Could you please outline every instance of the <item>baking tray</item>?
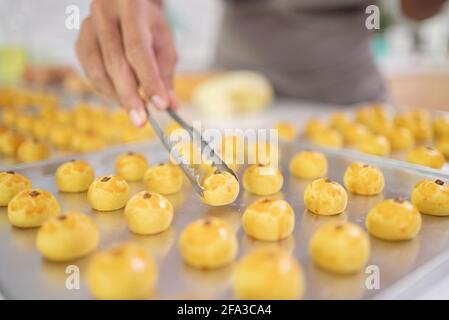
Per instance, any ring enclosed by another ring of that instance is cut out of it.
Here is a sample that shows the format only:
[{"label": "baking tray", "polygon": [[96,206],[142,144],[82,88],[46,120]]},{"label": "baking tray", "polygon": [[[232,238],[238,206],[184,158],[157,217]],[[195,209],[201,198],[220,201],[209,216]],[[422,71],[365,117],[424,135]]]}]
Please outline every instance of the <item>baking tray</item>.
[{"label": "baking tray", "polygon": [[[240,226],[241,214],[247,206],[258,198],[242,190],[236,202],[230,206],[220,207],[209,207],[199,200],[190,185],[186,182],[181,192],[167,197],[175,207],[175,215],[172,227],[163,233],[152,236],[141,236],[133,234],[128,230],[122,210],[106,213],[96,212],[90,209],[86,200],[86,193],[72,194],[57,193],[53,174],[59,163],[55,162],[39,167],[30,167],[19,170],[32,178],[34,187],[44,188],[55,194],[64,210],[78,210],[91,216],[98,225],[101,235],[100,250],[114,243],[133,241],[145,247],[156,260],[160,272],[154,298],[159,299],[207,298],[214,299],[232,299],[232,276],[236,263],[217,270],[204,271],[194,269],[184,264],[178,251],[178,240],[180,233],[189,223],[198,218],[212,216],[219,217],[229,222],[237,231],[239,243],[239,258],[258,247],[275,247],[284,248],[298,258],[305,272],[306,286],[305,299],[368,299],[381,297],[396,298],[399,291],[414,295],[411,289],[422,290],[422,286],[416,286],[417,281],[421,281],[448,258],[449,238],[449,219],[423,215],[422,229],[417,237],[411,241],[389,242],[371,238],[371,254],[368,264],[378,266],[380,273],[380,288],[376,290],[366,288],[365,282],[368,275],[364,272],[347,276],[334,275],[319,269],[313,265],[308,252],[309,239],[318,227],[326,222],[348,220],[363,226],[366,212],[382,199],[400,196],[408,198],[414,184],[422,178],[449,178],[446,174],[435,170],[416,170],[414,166],[404,167],[392,160],[382,159],[355,153],[324,149],[298,143],[280,145],[281,168],[285,179],[282,193],[278,194],[291,204],[296,214],[295,228],[292,236],[280,242],[262,242],[247,237]],[[91,299],[84,276],[90,256],[68,263],[55,263],[44,260],[35,248],[36,229],[25,230],[12,227],[8,222],[5,208],[0,208],[0,290],[5,299]],[[344,170],[352,161],[366,161],[379,166],[384,172],[386,184],[383,194],[370,197],[350,195],[347,210],[340,215],[329,217],[315,215],[305,210],[302,197],[304,189],[308,182],[291,177],[287,169],[288,162],[294,152],[310,148],[318,149],[327,155],[329,164],[329,178],[341,183]],[[145,148],[141,146],[128,146],[105,153],[92,154],[88,160],[94,167],[97,176],[112,173],[115,157],[123,151],[143,151],[152,165],[167,159],[167,155],[160,145],[153,144]],[[68,290],[65,285],[68,275],[65,270],[70,264],[79,267],[81,282],[79,289]],[[143,183],[130,183],[132,194],[144,189]],[[425,281],[436,281],[439,279],[428,279]]]}]

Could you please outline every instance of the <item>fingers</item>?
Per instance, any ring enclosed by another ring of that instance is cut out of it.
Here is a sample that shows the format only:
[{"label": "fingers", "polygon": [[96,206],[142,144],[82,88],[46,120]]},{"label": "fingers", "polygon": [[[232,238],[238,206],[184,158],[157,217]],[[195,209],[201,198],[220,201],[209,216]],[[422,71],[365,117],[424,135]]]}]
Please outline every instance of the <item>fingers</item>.
[{"label": "fingers", "polygon": [[161,30],[156,38],[154,43],[156,58],[160,69],[160,73],[163,82],[168,91],[170,105],[176,108],[178,107],[178,102],[175,95],[173,86],[175,70],[178,59],[177,51],[176,50],[173,37],[168,25],[164,21],[160,23],[159,31]]},{"label": "fingers", "polygon": [[121,35],[118,20],[112,18],[114,15],[109,12],[107,1],[95,1],[92,6],[93,26],[97,35],[105,67],[113,83],[120,102],[127,110],[132,120],[136,126],[143,126],[146,122],[146,114],[144,108],[144,103],[138,92],[138,83],[134,73],[126,58],[121,39]]},{"label": "fingers", "polygon": [[78,40],[76,46],[77,55],[81,65],[87,77],[97,93],[106,98],[112,100],[117,100],[117,98],[114,87],[106,71],[102,58],[99,46],[93,30],[91,18],[87,18],[83,22]]},{"label": "fingers", "polygon": [[[145,94],[158,109],[164,109],[168,107],[170,103],[169,98],[169,93],[163,79],[156,55],[154,49],[154,44],[155,36],[153,36],[149,27],[149,20],[155,19],[141,12],[146,12],[141,8],[136,8],[137,2],[126,2],[129,4],[121,9],[121,23],[126,57],[132,67]],[[140,11],[142,14],[135,16]]]}]

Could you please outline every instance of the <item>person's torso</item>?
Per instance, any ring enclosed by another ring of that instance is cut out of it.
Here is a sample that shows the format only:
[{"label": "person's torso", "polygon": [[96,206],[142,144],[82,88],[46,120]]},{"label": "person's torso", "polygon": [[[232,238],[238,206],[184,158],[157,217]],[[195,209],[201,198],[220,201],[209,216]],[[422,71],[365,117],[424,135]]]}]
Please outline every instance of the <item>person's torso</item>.
[{"label": "person's torso", "polygon": [[385,95],[383,85],[372,58],[370,50],[370,39],[371,31],[365,27],[366,14],[365,9],[373,1],[355,0],[227,0],[219,39],[217,45],[216,61],[218,66],[229,68],[248,68],[264,72],[274,83],[275,87],[280,94],[306,99],[340,103],[349,103],[364,100],[382,99]]}]

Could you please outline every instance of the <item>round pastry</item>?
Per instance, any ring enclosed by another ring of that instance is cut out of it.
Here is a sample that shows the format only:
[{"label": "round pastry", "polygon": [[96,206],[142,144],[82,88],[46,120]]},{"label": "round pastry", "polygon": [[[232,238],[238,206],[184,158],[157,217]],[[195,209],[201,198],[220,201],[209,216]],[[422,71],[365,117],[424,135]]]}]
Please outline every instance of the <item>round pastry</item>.
[{"label": "round pastry", "polygon": [[42,143],[34,139],[30,139],[32,140],[27,140],[21,143],[17,151],[17,159],[21,162],[31,162],[46,159],[50,156],[50,148],[46,144]]},{"label": "round pastry", "polygon": [[285,122],[278,122],[274,127],[274,128],[278,133],[278,137],[283,140],[289,141],[293,141],[296,137],[296,129],[291,123]]},{"label": "round pastry", "polygon": [[108,300],[139,299],[145,299],[150,298],[154,289],[157,278],[157,267],[153,259],[147,251],[139,245],[132,243],[126,243],[124,244],[116,245],[104,251],[98,253],[93,256],[89,264],[87,279],[89,288],[91,293],[95,298]]},{"label": "round pastry", "polygon": [[294,227],[295,221],[294,211],[286,201],[267,198],[262,198],[250,205],[244,212],[242,219],[242,223],[246,234],[259,240],[272,241],[277,241],[288,237],[292,232]]},{"label": "round pastry", "polygon": [[68,261],[76,259],[89,254],[95,250],[99,242],[99,233],[95,224],[91,218],[84,214],[73,212],[66,212],[68,213],[50,219],[44,222],[37,234],[37,248],[45,258],[54,261]]},{"label": "round pastry", "polygon": [[311,151],[303,151],[296,154],[291,160],[289,164],[289,169],[292,175],[299,178],[308,179],[314,179],[325,176],[327,174],[328,164],[325,155],[319,152]]},{"label": "round pastry", "polygon": [[435,149],[436,149],[442,153],[446,159],[449,159],[449,136],[445,136],[440,138],[435,142]]},{"label": "round pastry", "polygon": [[239,193],[240,187],[238,182],[233,175],[227,172],[222,172],[218,170],[210,174],[205,177],[201,184],[203,191],[203,201],[207,204],[213,206],[221,206],[233,203],[236,199]]},{"label": "round pastry", "polygon": [[448,137],[449,137],[449,117],[447,116],[442,116],[435,118],[433,122],[433,127],[434,133],[437,138]]},{"label": "round pastry", "polygon": [[0,153],[4,155],[5,156],[10,157],[15,156],[20,145],[24,140],[23,136],[22,135],[12,131],[7,131],[0,135]]},{"label": "round pastry", "polygon": [[385,107],[381,104],[377,103],[366,107],[359,108],[356,113],[356,120],[364,125],[375,134],[381,134],[383,135],[390,131],[393,125],[393,124],[387,113]]},{"label": "round pastry", "polygon": [[5,172],[0,172],[0,206],[7,206],[11,199],[22,190],[31,188],[32,184],[30,180],[22,175],[11,171]]},{"label": "round pastry", "polygon": [[75,132],[73,128],[67,125],[55,125],[50,128],[49,138],[51,143],[58,149],[66,150],[67,149],[71,146],[72,138]]},{"label": "round pastry", "polygon": [[59,191],[66,192],[83,192],[87,190],[94,179],[94,173],[93,169],[86,161],[80,160],[73,160],[63,164],[58,167],[55,174],[56,184]]},{"label": "round pastry", "polygon": [[129,198],[129,187],[126,181],[122,178],[117,176],[110,175],[100,177],[93,182],[89,187],[87,197],[89,203],[92,208],[98,211],[112,211],[120,209],[124,207]]},{"label": "round pastry", "polygon": [[325,128],[321,130],[320,130],[313,134],[310,138],[311,142],[317,145],[326,147],[331,148],[338,149],[342,147],[343,145],[343,136],[337,130],[330,128]]},{"label": "round pastry", "polygon": [[406,160],[411,163],[424,166],[430,167],[435,169],[439,169],[443,167],[445,160],[444,155],[439,151],[435,149],[430,147],[418,146],[411,150],[407,156]]},{"label": "round pastry", "polygon": [[331,116],[329,123],[331,127],[339,131],[340,132],[342,132],[347,125],[351,123],[351,122],[347,116],[346,113],[342,112],[334,112]]},{"label": "round pastry", "polygon": [[237,252],[237,239],[232,226],[220,219],[216,218],[208,218],[204,219],[200,219],[188,225],[181,233],[179,243],[180,252],[185,262],[192,267],[207,269],[218,268],[226,265],[230,263],[235,259]]},{"label": "round pastry", "polygon": [[409,129],[402,127],[393,127],[395,128],[391,129],[387,136],[389,140],[392,150],[404,150],[411,149],[415,144],[415,140],[413,134],[411,133]]},{"label": "round pastry", "polygon": [[361,142],[369,136],[370,136],[370,133],[366,126],[363,125],[359,123],[351,123],[347,125],[346,125],[342,131],[341,133],[342,133],[345,143],[350,144],[357,144]]},{"label": "round pastry", "polygon": [[283,183],[283,178],[282,174],[279,169],[271,166],[257,165],[252,165],[246,169],[243,175],[243,186],[245,190],[251,193],[258,195],[269,195],[274,194],[280,191],[282,187]]},{"label": "round pastry", "polygon": [[236,268],[234,280],[234,294],[236,298],[247,300],[265,300],[263,299],[276,300],[299,299],[303,297],[305,286],[305,281],[302,269],[296,259],[289,254],[279,249],[272,248],[270,249],[259,249],[252,252],[246,256],[241,260]]},{"label": "round pastry", "polygon": [[25,228],[29,228],[41,226],[45,221],[60,214],[60,206],[55,197],[50,192],[40,189],[24,189],[17,194],[14,198],[12,198],[8,205],[8,218],[11,224],[17,227]]},{"label": "round pastry", "polygon": [[33,124],[32,131],[33,137],[42,141],[48,138],[49,134],[49,129],[53,123],[49,120],[45,119],[36,119],[34,123]]},{"label": "round pastry", "polygon": [[144,155],[139,153],[128,152],[128,153],[120,155],[116,160],[115,164],[115,168],[116,174],[122,177],[128,181],[138,181],[143,179],[145,172],[148,168],[148,164],[146,159]]},{"label": "round pastry", "polygon": [[430,215],[441,216],[449,216],[449,186],[443,181],[438,179],[434,181],[428,180],[423,180],[417,183],[414,187],[411,196],[411,201],[417,208],[421,213]]},{"label": "round pastry", "polygon": [[315,264],[322,269],[332,272],[342,274],[349,274],[358,272],[364,267],[369,257],[370,247],[368,235],[357,225],[349,223],[336,222],[338,223],[329,223],[324,225],[317,230],[310,240],[309,249],[310,253]]},{"label": "round pastry", "polygon": [[172,194],[177,192],[181,189],[183,180],[183,172],[177,165],[169,163],[161,163],[161,164],[149,167],[144,175],[144,180],[146,184],[148,190],[154,192],[164,195]]},{"label": "round pastry", "polygon": [[344,184],[347,189],[351,192],[355,194],[362,195],[374,195],[378,194],[383,191],[384,185],[384,176],[381,170],[374,166],[368,164],[358,163],[352,163],[346,170],[344,176]]},{"label": "round pastry", "polygon": [[404,127],[410,130],[414,136],[416,140],[427,140],[432,138],[433,132],[430,120],[430,116],[428,112],[424,110],[415,110],[400,114],[397,114],[394,120],[395,125],[400,127]]},{"label": "round pastry", "polygon": [[358,149],[362,152],[373,155],[381,156],[385,156],[389,154],[390,154],[391,148],[390,144],[388,140],[385,136],[381,135],[370,135],[361,140],[358,144]]},{"label": "round pastry", "polygon": [[381,202],[371,209],[367,215],[365,222],[368,232],[378,238],[386,240],[405,240],[414,238],[419,231],[421,226],[421,216],[416,207],[409,202],[401,199],[389,199]]},{"label": "round pastry", "polygon": [[145,191],[141,191],[133,196],[126,205],[125,210],[125,215],[129,229],[133,232],[139,234],[147,235],[160,233],[169,228],[173,219],[173,206],[165,197],[156,193]]},{"label": "round pastry", "polygon": [[16,127],[19,132],[25,134],[31,133],[34,122],[34,118],[33,116],[25,115],[19,115],[16,121]]},{"label": "round pastry", "polygon": [[347,201],[347,194],[345,189],[341,185],[334,181],[327,179],[321,178],[311,182],[306,188],[304,192],[304,203],[308,210],[319,215],[335,215],[341,213],[346,209]]},{"label": "round pastry", "polygon": [[306,123],[305,130],[305,135],[307,138],[311,138],[313,135],[327,127],[321,120],[317,119],[311,119]]}]

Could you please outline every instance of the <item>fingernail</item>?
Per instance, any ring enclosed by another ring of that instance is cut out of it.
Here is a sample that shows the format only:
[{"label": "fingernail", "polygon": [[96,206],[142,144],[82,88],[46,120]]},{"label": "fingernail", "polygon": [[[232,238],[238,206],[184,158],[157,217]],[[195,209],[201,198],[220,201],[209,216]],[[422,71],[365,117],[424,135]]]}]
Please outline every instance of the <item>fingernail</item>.
[{"label": "fingernail", "polygon": [[177,109],[179,106],[178,100],[176,96],[176,92],[175,94],[174,90],[170,90],[169,93],[170,98],[172,106],[173,107]]},{"label": "fingernail", "polygon": [[131,120],[135,126],[140,127],[144,124],[145,120],[145,115],[141,110],[135,109],[130,109],[129,114]]},{"label": "fingernail", "polygon": [[167,101],[166,101],[163,99],[158,95],[155,95],[151,97],[151,99],[152,103],[157,107],[155,108],[161,109],[165,109],[168,105]]}]

